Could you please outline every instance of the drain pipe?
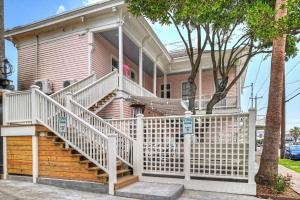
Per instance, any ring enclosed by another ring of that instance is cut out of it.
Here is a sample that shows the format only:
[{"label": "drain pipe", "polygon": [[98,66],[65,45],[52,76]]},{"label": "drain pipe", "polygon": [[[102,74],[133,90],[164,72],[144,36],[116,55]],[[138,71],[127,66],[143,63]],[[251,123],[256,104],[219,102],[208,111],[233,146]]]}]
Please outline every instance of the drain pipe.
[{"label": "drain pipe", "polygon": [[36,63],[35,70],[35,80],[39,79],[38,78],[38,60],[39,46],[39,37],[40,36],[36,35],[36,53],[35,51],[36,55],[35,54],[36,59],[35,57],[36,62],[35,65]]}]

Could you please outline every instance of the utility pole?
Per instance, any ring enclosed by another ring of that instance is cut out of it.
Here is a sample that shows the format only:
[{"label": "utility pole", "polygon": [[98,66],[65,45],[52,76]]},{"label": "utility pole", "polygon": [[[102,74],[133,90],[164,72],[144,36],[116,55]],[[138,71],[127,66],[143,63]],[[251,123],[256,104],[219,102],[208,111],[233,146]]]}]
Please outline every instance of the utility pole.
[{"label": "utility pole", "polygon": [[280,153],[280,157],[283,158],[284,158],[285,152],[285,139],[286,123],[286,107],[286,103],[285,92],[286,94],[285,87],[285,67],[284,65],[283,72],[283,87],[282,102],[281,123],[281,136]]},{"label": "utility pole", "polygon": [[254,83],[251,83],[251,108],[254,108]]},{"label": "utility pole", "polygon": [[[257,98],[257,94],[253,99],[252,97],[252,101],[256,102],[255,103],[254,105],[256,105],[254,107],[256,111],[256,119],[257,121],[257,116],[258,112],[257,114],[258,104],[258,99],[264,98],[262,97],[264,96],[258,97]],[[257,131],[255,126],[255,152],[257,149]]]}]

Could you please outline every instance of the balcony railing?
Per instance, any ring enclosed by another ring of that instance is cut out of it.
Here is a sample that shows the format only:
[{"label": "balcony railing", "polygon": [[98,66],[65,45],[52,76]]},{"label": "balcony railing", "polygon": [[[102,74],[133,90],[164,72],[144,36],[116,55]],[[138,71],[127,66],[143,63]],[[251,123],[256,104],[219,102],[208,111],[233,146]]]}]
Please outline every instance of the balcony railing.
[{"label": "balcony railing", "polygon": [[[223,99],[214,106],[214,109],[236,108],[238,107],[237,100],[237,96],[227,96],[227,97]],[[201,109],[199,109],[200,105],[200,99],[196,99],[195,102],[195,109],[198,110],[205,110],[209,101],[210,101],[212,96],[206,95],[202,95],[201,102]],[[184,100],[183,102],[188,106],[188,100]]]}]

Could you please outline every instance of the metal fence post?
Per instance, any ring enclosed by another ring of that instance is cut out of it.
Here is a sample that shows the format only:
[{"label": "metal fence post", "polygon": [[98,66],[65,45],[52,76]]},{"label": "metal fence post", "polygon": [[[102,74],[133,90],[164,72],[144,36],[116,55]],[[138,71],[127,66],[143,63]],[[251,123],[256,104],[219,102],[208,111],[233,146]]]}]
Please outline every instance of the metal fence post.
[{"label": "metal fence post", "polygon": [[109,180],[109,193],[110,195],[114,195],[114,186],[117,181],[117,171],[116,167],[117,151],[116,153],[117,145],[117,135],[113,134],[109,134],[108,137],[108,162]]},{"label": "metal fence post", "polygon": [[249,109],[249,133],[248,131],[249,137],[249,146],[248,167],[248,183],[255,183],[255,139],[256,135],[255,131],[256,123],[256,110],[254,109]]},{"label": "metal fence post", "polygon": [[37,85],[33,85],[29,88],[31,88],[31,102],[32,118],[32,124],[36,124],[37,122],[37,109],[36,94],[36,90],[40,89],[39,88]]},{"label": "metal fence post", "polygon": [[[185,134],[184,137],[184,168],[185,180],[190,180],[190,171],[191,161],[190,157],[191,151],[191,134]],[[185,117],[191,117],[192,113],[193,112],[187,111],[185,113]]]},{"label": "metal fence post", "polygon": [[143,114],[139,114],[137,115],[136,136],[136,141],[134,142],[133,149],[133,167],[134,175],[136,176],[140,176],[142,175],[143,163],[143,139],[144,135],[143,124],[143,119],[144,115]]}]

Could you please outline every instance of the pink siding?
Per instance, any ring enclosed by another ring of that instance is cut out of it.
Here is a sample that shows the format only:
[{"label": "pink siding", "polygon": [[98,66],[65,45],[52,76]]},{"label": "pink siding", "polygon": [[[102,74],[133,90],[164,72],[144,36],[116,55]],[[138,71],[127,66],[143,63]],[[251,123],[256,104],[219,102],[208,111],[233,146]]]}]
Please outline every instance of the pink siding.
[{"label": "pink siding", "polygon": [[[181,98],[181,92],[182,82],[183,82],[187,81],[189,74],[190,73],[184,73],[180,74],[176,74],[167,76],[167,82],[170,83],[171,87],[171,98],[175,98],[176,99]],[[202,73],[202,94],[205,95],[209,96],[213,94],[215,89],[214,90],[213,75],[212,70],[203,70]],[[159,77],[157,80],[157,95],[160,96],[161,90],[161,84],[163,84],[163,77]],[[235,84],[232,89],[229,91],[228,96],[236,96],[237,94],[237,89]],[[196,96],[200,95],[199,94],[199,90],[198,85],[199,87],[199,75],[197,75],[195,82],[197,86]],[[230,75],[230,79],[231,81],[234,77],[235,71],[232,71]]]},{"label": "pink siding", "polygon": [[62,82],[65,80],[75,79],[80,80],[88,75],[88,55],[87,34],[84,35],[72,35],[52,40],[41,42],[38,47],[38,63],[37,78],[35,74],[36,72],[36,46],[34,45],[27,47],[21,47],[18,52],[19,54],[18,60],[19,64],[18,70],[19,82],[19,90],[29,89],[29,86],[33,84],[35,79],[48,79],[53,82],[54,90],[56,91],[62,88]]},{"label": "pink siding", "polygon": [[[120,103],[121,99],[116,99],[114,100],[102,110],[96,115],[98,115],[103,118],[109,119],[113,119],[120,118]],[[132,108],[129,106],[132,105],[128,102],[126,101],[122,102],[124,103],[123,112],[124,110],[124,118],[128,118],[132,117]]]},{"label": "pink siding", "polygon": [[36,78],[36,57],[35,59],[36,51],[36,46],[34,45],[29,45],[31,46],[20,47],[18,50],[18,90],[25,90],[29,89],[32,84],[33,86],[34,81]]},{"label": "pink siding", "polygon": [[[118,50],[114,47],[100,35],[95,33],[94,38],[94,49],[92,53],[92,68],[95,73],[96,73],[97,77],[98,78],[99,78],[111,72],[112,69],[111,64],[111,57],[113,56],[117,58],[118,58]],[[139,74],[138,65],[131,60],[127,57],[125,55],[124,60],[124,64],[125,64],[129,65],[132,70],[134,71],[135,75],[135,82],[138,83],[139,81]],[[153,79],[149,75],[144,72],[143,75],[143,86],[150,91],[152,91],[153,85]],[[146,67],[153,67],[151,66],[143,66]]]}]

